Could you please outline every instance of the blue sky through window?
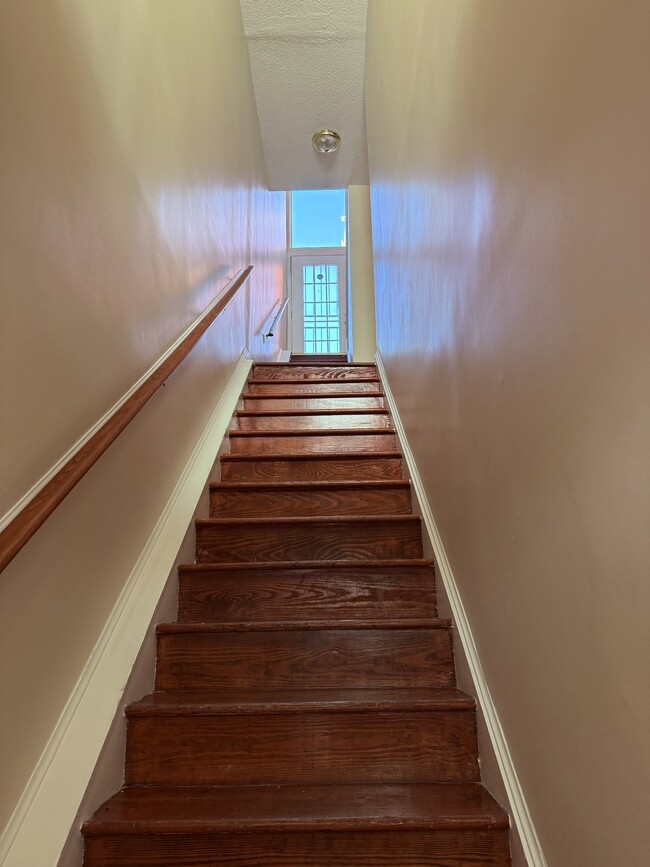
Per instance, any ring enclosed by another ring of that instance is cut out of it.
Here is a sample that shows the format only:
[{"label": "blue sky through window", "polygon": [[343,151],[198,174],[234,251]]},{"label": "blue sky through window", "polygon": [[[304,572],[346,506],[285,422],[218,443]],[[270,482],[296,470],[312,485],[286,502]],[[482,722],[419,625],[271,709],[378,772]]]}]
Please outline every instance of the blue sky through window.
[{"label": "blue sky through window", "polygon": [[291,192],[291,246],[295,248],[312,247],[344,247],[346,243],[346,199],[345,190],[321,190],[311,191],[302,190]]}]

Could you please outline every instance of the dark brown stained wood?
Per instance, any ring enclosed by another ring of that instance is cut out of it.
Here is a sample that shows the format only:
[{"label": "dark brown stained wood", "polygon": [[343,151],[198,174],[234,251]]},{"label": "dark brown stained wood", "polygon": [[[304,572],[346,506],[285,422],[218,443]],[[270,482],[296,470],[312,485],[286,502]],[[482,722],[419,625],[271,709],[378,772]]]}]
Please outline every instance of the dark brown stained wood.
[{"label": "dark brown stained wood", "polygon": [[300,409],[292,408],[281,410],[276,409],[262,410],[258,408],[236,410],[235,418],[249,417],[256,418],[287,418],[298,416],[312,420],[317,426],[321,417],[349,417],[354,418],[358,416],[384,416],[389,415],[388,409],[384,407],[364,409],[352,407],[337,409],[324,409],[312,408]]},{"label": "dark brown stained wood", "polygon": [[474,830],[510,827],[507,814],[483,787],[475,783],[455,784],[403,784],[325,786],[316,785],[200,787],[135,787],[123,789],[106,802],[93,819],[84,823],[84,830],[90,837],[124,833],[128,835],[161,832],[161,822],[169,834],[270,830],[314,831],[331,830],[367,831],[376,830]]},{"label": "dark brown stained wood", "polygon": [[[302,354],[292,355],[290,361],[276,361],[272,362],[264,361],[259,361],[255,362],[255,367],[260,368],[269,368],[275,370],[291,367],[330,367],[333,363],[339,366],[343,366],[350,369],[371,367],[376,370],[376,365],[374,362],[346,360],[347,356],[342,353],[322,354]],[[326,359],[333,359],[331,362]]]},{"label": "dark brown stained wood", "polygon": [[304,395],[308,394],[334,396],[341,394],[376,394],[381,391],[381,384],[379,378],[359,381],[350,380],[338,382],[331,380],[326,382],[312,381],[297,381],[285,382],[249,379],[247,385],[247,391],[252,394],[288,396],[293,395]]},{"label": "dark brown stained wood", "polygon": [[129,721],[125,784],[185,785],[218,784],[259,784],[385,782],[457,782],[478,780],[477,749],[473,716],[469,712],[406,712],[347,713],[249,715],[244,719],[234,716],[185,716],[140,718]]},{"label": "dark brown stained wood", "polygon": [[233,430],[246,431],[303,431],[312,432],[343,428],[347,430],[393,430],[392,423],[388,411],[379,409],[370,411],[358,412],[328,411],[286,411],[278,413],[243,411],[237,413],[234,420]]},{"label": "dark brown stained wood", "polygon": [[198,562],[228,562],[318,560],[337,559],[362,560],[378,560],[384,558],[422,558],[420,518],[408,515],[385,516],[346,516],[252,519],[209,519],[196,522],[196,554]]},{"label": "dark brown stained wood", "polygon": [[155,688],[163,690],[190,689],[240,690],[244,689],[335,688],[345,684],[346,688],[442,687],[455,685],[450,630],[446,628],[294,629],[267,631],[217,632],[206,627],[202,630],[158,634],[158,659]]},{"label": "dark brown stained wood", "polygon": [[240,867],[372,867],[506,867],[510,866],[508,829],[488,826],[489,830],[465,828],[424,831],[408,829],[356,831],[275,832],[266,829],[252,833],[230,834],[189,833],[167,834],[159,827],[148,836],[138,835],[93,836],[86,840],[84,867],[206,867],[219,864],[236,865]]},{"label": "dark brown stained wood", "polygon": [[[344,353],[298,353],[303,356],[307,360],[299,363],[292,354],[290,361],[256,361],[255,366],[261,368],[280,369],[294,366],[297,364],[302,367],[323,366],[330,366],[323,359],[330,357],[334,357],[338,363],[342,359],[346,357]],[[364,368],[371,367],[376,368],[376,363],[368,361],[355,361],[350,360],[342,362],[346,368]]]},{"label": "dark brown stained wood", "polygon": [[129,784],[197,785],[208,784],[260,784],[386,782],[467,782],[479,780],[474,708],[461,707],[450,709],[438,707],[435,697],[414,706],[412,702],[393,700],[388,708],[372,709],[351,701],[349,708],[327,706],[303,708],[290,702],[285,711],[279,702],[270,713],[252,703],[238,707],[238,711],[224,713],[218,702],[210,706],[205,699],[192,705],[192,695],[182,704],[172,696],[165,708],[159,700],[129,716],[125,783]]},{"label": "dark brown stained wood", "polygon": [[266,455],[262,458],[254,455],[221,455],[221,476],[223,481],[270,481],[367,480],[398,479],[403,478],[402,457],[398,451],[379,453],[350,453],[346,455],[328,455],[312,456],[299,454],[276,456]]},{"label": "dark brown stained wood", "polygon": [[376,482],[357,482],[247,483],[223,483],[210,485],[210,517],[249,517],[322,516],[407,514],[411,513],[411,497],[409,481],[385,480]]},{"label": "dark brown stained wood", "polygon": [[250,277],[253,267],[249,265],[219,301],[205,312],[189,333],[165,360],[161,362],[145,381],[100,428],[65,464],[0,533],[0,572],[6,567],[52,513],[136,416],[195,346],[203,335]]},{"label": "dark brown stained wood", "polygon": [[293,382],[302,380],[335,381],[352,381],[370,380],[378,381],[377,368],[373,365],[357,365],[333,366],[329,367],[324,365],[298,365],[290,364],[255,364],[249,381],[260,381]]},{"label": "dark brown stained wood", "polygon": [[380,629],[384,630],[417,629],[451,629],[451,621],[447,618],[419,617],[406,626],[401,619],[389,619],[379,622],[372,620],[359,621],[339,619],[334,621],[327,619],[312,619],[305,621],[298,621],[281,619],[261,622],[238,621],[232,622],[182,623],[176,621],[157,624],[156,631],[159,635],[203,634],[208,632],[212,634],[226,634],[249,632],[261,633],[274,632],[309,632],[336,629],[340,631],[351,630],[356,631]]},{"label": "dark brown stained wood", "polygon": [[221,482],[210,486],[210,519],[196,521],[197,563],[179,567],[179,621],[157,625],[156,692],[129,706],[126,775],[129,786],[105,803],[86,826],[85,867],[193,867],[223,864],[258,867],[506,867],[510,864],[508,817],[480,784],[475,700],[456,689],[450,621],[436,616],[433,563],[422,559],[421,521],[411,514],[411,493],[374,366],[292,360],[291,364],[256,364],[230,428],[231,453],[221,455]]},{"label": "dark brown stained wood", "polygon": [[242,396],[244,408],[251,411],[273,411],[277,412],[285,410],[355,410],[386,409],[385,399],[383,395],[344,395],[329,397],[321,397],[314,395],[286,397],[279,395],[252,395],[247,393]]},{"label": "dark brown stained wood", "polygon": [[290,363],[295,363],[299,364],[310,363],[339,364],[350,364],[347,354],[341,353],[321,354],[292,353],[290,359]]},{"label": "dark brown stained wood", "polygon": [[290,711],[302,713],[348,713],[394,711],[475,711],[475,700],[469,695],[456,688],[408,688],[383,689],[295,689],[224,692],[213,690],[154,692],[127,706],[125,713],[128,718],[159,716],[175,716],[181,713],[187,716],[229,716],[243,714],[276,714],[285,715]]},{"label": "dark brown stained wood", "polygon": [[179,621],[191,622],[286,619],[300,620],[341,617],[349,620],[358,619],[398,618],[405,622],[425,616],[436,616],[434,575],[432,565],[402,565],[405,561],[374,563],[345,563],[291,565],[290,569],[284,564],[257,564],[240,566],[216,567],[212,564],[181,567],[179,571]]},{"label": "dark brown stained wood", "polygon": [[348,431],[330,430],[325,433],[310,431],[275,431],[268,433],[245,431],[230,431],[229,436],[231,454],[254,454],[259,455],[282,454],[343,454],[347,452],[383,452],[395,449],[397,445],[396,436],[393,431]]}]

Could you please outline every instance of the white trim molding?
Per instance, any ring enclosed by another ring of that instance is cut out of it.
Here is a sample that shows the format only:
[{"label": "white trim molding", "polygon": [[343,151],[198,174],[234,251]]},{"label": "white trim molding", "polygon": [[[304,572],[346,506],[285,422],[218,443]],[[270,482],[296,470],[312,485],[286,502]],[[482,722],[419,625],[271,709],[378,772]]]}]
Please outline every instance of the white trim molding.
[{"label": "white trim molding", "polygon": [[0,518],[0,532],[11,523],[14,519],[54,477],[83,447],[101,428],[135,393],[158,367],[170,356],[192,331],[200,320],[219,303],[223,297],[241,275],[244,269],[240,269],[219,292],[213,300],[173,343],[111,408],[88,429],[30,489]]},{"label": "white trim molding", "polygon": [[122,697],[123,692],[202,491],[252,365],[245,350],[240,357],[229,381],[177,482],[152,533],[146,542],[51,735],[0,841],[0,864],[9,867],[55,867]]},{"label": "white trim molding", "polygon": [[518,778],[501,723],[486,680],[467,615],[428,500],[424,484],[418,470],[389,382],[381,355],[378,350],[375,357],[384,392],[401,446],[414,492],[418,502],[423,522],[433,548],[437,571],[443,582],[452,611],[453,620],[469,667],[477,699],[483,714],[508,798],[513,822],[520,838],[525,857],[529,867],[548,867],[521,784]]}]

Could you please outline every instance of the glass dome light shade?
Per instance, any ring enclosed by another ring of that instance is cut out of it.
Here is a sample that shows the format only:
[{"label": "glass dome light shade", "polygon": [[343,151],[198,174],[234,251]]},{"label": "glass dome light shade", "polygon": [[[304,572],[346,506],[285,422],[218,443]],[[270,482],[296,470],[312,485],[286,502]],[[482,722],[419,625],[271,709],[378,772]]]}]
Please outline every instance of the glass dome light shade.
[{"label": "glass dome light shade", "polygon": [[315,133],[312,138],[312,144],[315,150],[321,153],[326,154],[334,152],[340,147],[341,140],[340,135],[336,132],[328,129],[324,129]]}]

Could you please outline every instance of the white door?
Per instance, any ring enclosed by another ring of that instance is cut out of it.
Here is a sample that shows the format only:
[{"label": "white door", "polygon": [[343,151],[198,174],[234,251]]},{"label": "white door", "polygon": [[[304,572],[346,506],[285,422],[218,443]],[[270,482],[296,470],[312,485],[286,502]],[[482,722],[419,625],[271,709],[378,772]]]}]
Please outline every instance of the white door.
[{"label": "white door", "polygon": [[298,353],[347,353],[347,258],[345,253],[335,254],[291,254],[291,321],[292,351]]}]

